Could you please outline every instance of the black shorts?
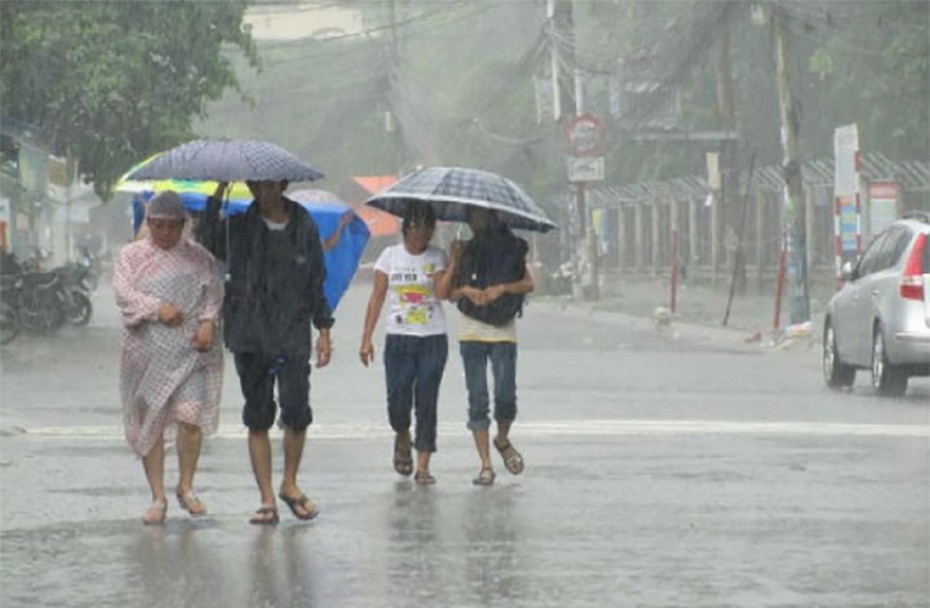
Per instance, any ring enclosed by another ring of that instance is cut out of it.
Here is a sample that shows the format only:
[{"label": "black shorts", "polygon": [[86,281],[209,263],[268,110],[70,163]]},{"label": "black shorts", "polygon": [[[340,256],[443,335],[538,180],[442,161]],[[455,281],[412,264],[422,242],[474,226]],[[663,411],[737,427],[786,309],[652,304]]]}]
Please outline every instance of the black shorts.
[{"label": "black shorts", "polygon": [[308,356],[287,356],[282,358],[254,353],[234,353],[235,363],[245,403],[242,414],[242,419],[245,426],[255,430],[267,430],[273,426],[277,408],[274,398],[274,385],[277,378],[281,414],[280,419],[283,425],[297,431],[304,431],[312,422],[312,413],[309,403],[310,377],[310,365]]}]

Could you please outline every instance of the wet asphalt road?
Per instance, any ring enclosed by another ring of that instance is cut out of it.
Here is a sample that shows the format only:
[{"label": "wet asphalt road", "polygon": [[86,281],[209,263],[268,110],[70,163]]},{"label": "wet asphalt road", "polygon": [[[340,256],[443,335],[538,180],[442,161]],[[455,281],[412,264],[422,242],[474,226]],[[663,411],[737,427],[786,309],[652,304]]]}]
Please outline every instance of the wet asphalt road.
[{"label": "wet asphalt road", "polygon": [[[245,519],[258,504],[239,418],[238,385],[228,357],[221,431],[205,445],[196,485],[211,514],[195,521],[171,503],[166,527],[144,528],[139,519],[149,500],[141,466],[123,442],[117,392],[117,321],[105,285],[97,295],[98,312],[91,327],[48,338],[28,337],[3,349],[0,376],[0,606],[414,606],[737,606],[924,607],[930,604],[930,393],[926,380],[916,381],[905,400],[887,401],[872,395],[863,378],[851,395],[822,389],[815,352],[754,352],[734,338],[691,332],[676,341],[656,334],[645,324],[601,314],[595,317],[536,300],[521,322],[519,377],[520,415],[512,437],[528,462],[524,475],[513,478],[498,464],[498,481],[493,488],[475,488],[469,483],[479,468],[464,424],[465,396],[459,356],[453,345],[441,394],[439,451],[432,462],[438,485],[422,489],[393,473],[380,366],[365,371],[357,361],[358,336],[367,294],[364,286],[351,290],[338,312],[335,362],[313,377],[314,418],[303,463],[301,484],[322,508],[318,520],[304,525],[285,512],[277,529],[249,526]],[[176,462],[170,452],[166,483],[176,483]]]}]

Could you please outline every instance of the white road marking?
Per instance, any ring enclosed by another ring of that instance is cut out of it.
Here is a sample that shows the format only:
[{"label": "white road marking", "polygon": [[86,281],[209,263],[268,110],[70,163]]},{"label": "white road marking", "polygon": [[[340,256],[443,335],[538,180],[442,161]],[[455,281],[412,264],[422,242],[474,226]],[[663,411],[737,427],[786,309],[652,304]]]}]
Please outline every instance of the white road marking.
[{"label": "white road marking", "polygon": [[[514,428],[520,436],[533,437],[581,435],[594,436],[681,435],[755,435],[913,437],[930,437],[930,426],[911,424],[861,424],[803,421],[768,422],[720,420],[643,420],[604,419],[600,420],[580,420],[546,421],[518,423]],[[55,426],[26,428],[19,434],[13,433],[7,437],[23,437],[75,439],[123,440],[124,436],[122,426]],[[329,424],[315,424],[308,430],[308,439],[369,439],[393,436],[387,425]],[[221,425],[214,438],[240,438],[246,436],[246,429],[240,425]],[[440,424],[439,435],[447,437],[467,434],[464,424]],[[279,434],[278,429],[272,429],[272,435]]]}]

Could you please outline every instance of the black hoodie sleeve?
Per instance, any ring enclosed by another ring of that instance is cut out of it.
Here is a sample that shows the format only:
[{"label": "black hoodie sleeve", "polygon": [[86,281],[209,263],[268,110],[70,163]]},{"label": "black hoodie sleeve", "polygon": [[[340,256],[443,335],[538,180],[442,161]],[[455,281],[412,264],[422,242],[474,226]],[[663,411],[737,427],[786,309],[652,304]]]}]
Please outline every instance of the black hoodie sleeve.
[{"label": "black hoodie sleeve", "polygon": [[226,220],[220,219],[220,209],[223,202],[208,196],[205,210],[195,231],[195,237],[197,241],[213,254],[216,258],[222,260],[226,260]]}]

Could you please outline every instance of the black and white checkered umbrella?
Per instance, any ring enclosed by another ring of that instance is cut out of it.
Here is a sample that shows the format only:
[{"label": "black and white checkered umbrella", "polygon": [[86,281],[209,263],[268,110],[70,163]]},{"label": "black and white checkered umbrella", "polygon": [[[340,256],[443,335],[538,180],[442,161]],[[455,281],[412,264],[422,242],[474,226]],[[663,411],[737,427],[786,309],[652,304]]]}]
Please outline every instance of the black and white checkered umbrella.
[{"label": "black and white checkered umbrella", "polygon": [[431,204],[439,220],[466,222],[466,214],[469,207],[478,207],[497,211],[502,220],[511,228],[544,232],[556,227],[543,210],[515,183],[494,173],[480,170],[456,167],[427,167],[409,174],[390,187],[367,200],[368,204],[403,218],[411,205]]},{"label": "black and white checkered umbrella", "polygon": [[169,179],[225,181],[267,180],[310,181],[322,178],[323,174],[277,145],[265,141],[224,139],[214,140],[201,139],[189,142],[163,152],[128,173],[125,178],[131,180],[152,180]]}]

